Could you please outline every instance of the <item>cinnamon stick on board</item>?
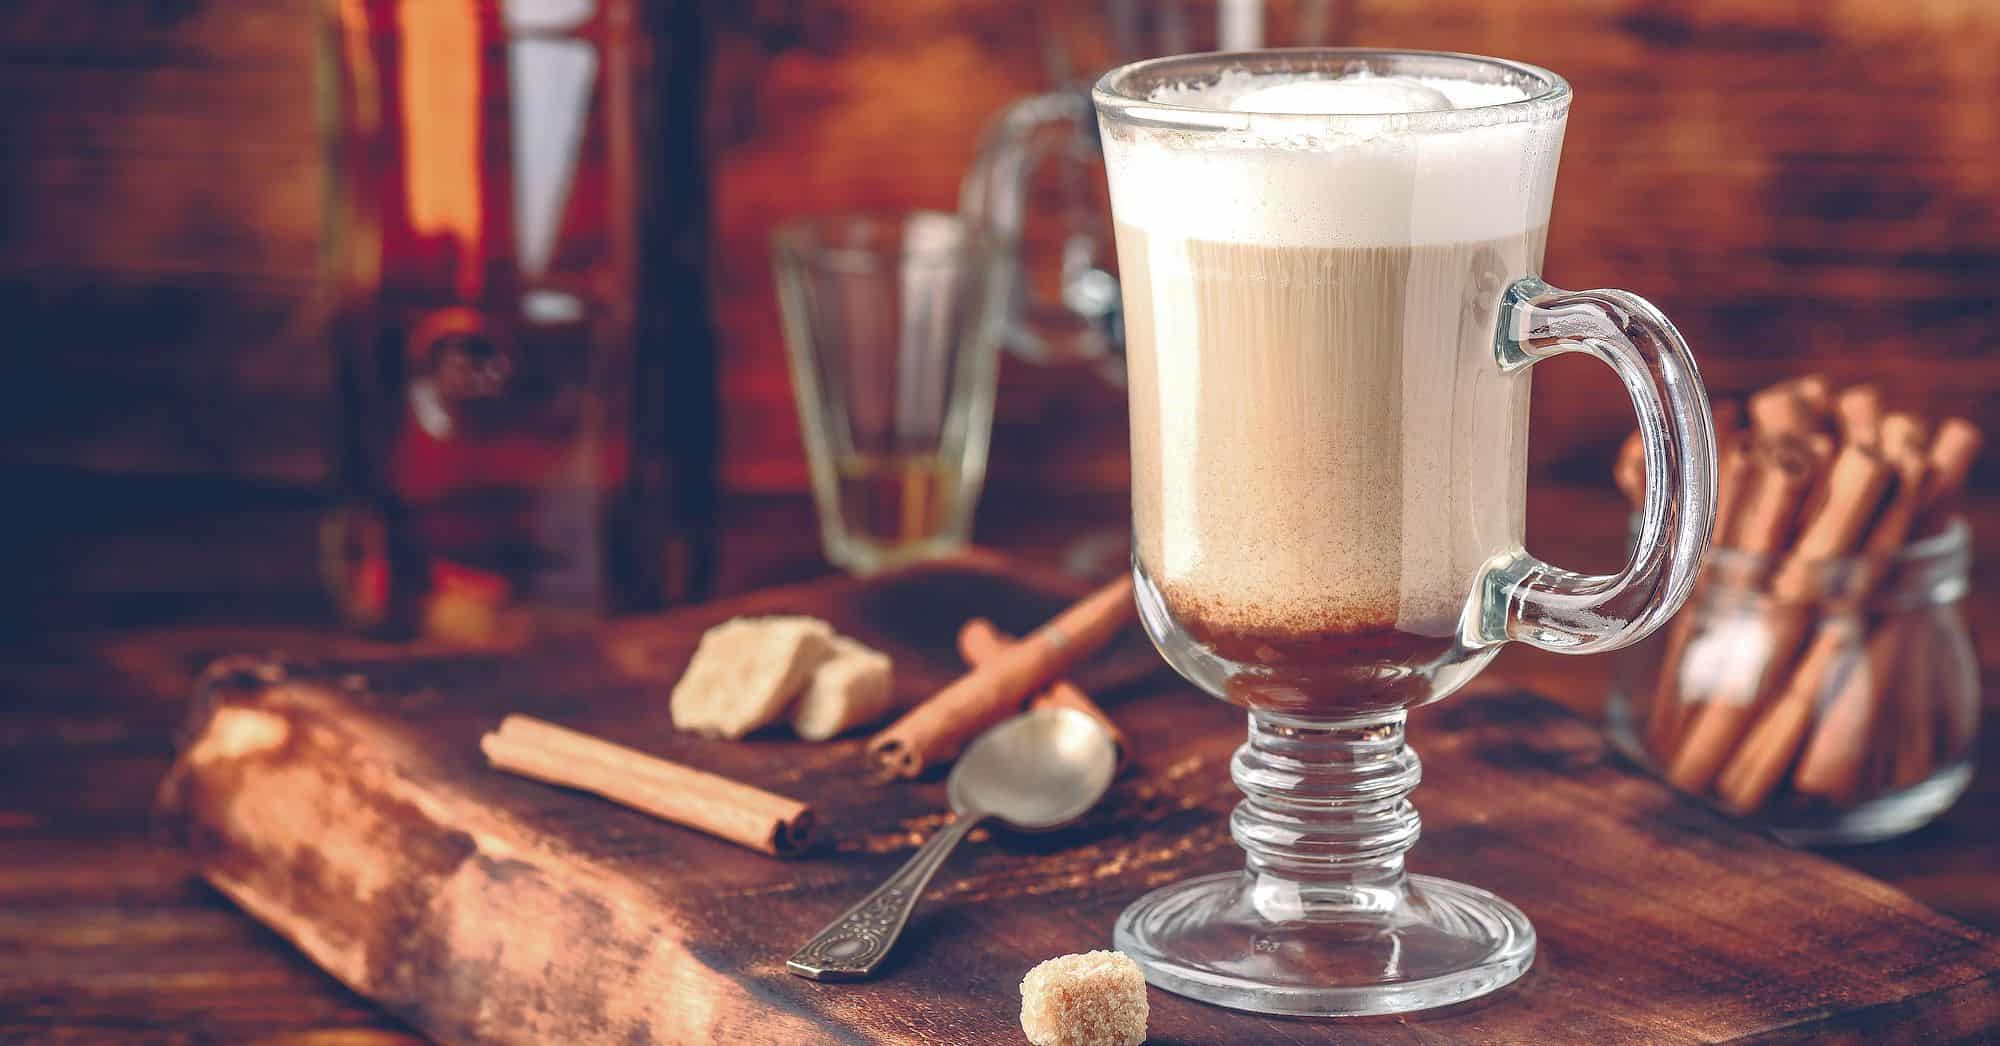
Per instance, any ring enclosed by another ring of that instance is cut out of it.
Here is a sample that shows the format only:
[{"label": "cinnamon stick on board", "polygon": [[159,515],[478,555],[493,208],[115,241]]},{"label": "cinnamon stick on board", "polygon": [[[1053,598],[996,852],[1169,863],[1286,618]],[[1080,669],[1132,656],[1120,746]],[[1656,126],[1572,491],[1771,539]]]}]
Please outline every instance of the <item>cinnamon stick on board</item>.
[{"label": "cinnamon stick on board", "polygon": [[1046,685],[1103,646],[1136,615],[1132,580],[1128,575],[1088,596],[982,666],[978,666],[907,713],[868,742],[867,758],[895,777],[915,777],[931,766],[954,757],[973,736],[1013,712],[1034,691]]},{"label": "cinnamon stick on board", "polygon": [[532,717],[509,714],[497,729],[481,737],[481,748],[494,768],[551,784],[590,792],[631,808],[778,857],[797,856],[809,846],[815,814],[807,804],[730,779],[682,765]]},{"label": "cinnamon stick on board", "polygon": [[[1065,679],[1059,679],[1027,701],[1027,709],[1053,707],[1070,708],[1089,716],[1105,729],[1113,741],[1119,764],[1123,766],[1128,748],[1127,738],[1109,715],[1079,687]],[[1018,641],[1000,630],[988,620],[975,618],[962,626],[958,636],[958,644],[961,654],[970,665],[977,666],[989,662]]]}]

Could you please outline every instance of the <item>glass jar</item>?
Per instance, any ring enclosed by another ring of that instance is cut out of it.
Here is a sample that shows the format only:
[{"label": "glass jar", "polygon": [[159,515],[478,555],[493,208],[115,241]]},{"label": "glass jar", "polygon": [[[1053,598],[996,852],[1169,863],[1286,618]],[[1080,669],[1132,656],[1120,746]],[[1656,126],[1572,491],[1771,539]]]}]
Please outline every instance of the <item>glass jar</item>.
[{"label": "glass jar", "polygon": [[1969,585],[1970,541],[1966,524],[1956,519],[1944,532],[1912,542],[1890,560],[1845,559],[1816,564],[1807,600],[1779,601],[1770,589],[1775,559],[1721,548],[1712,552],[1688,604],[1670,625],[1623,654],[1607,707],[1613,742],[1684,792],[1699,796],[1798,845],[1844,845],[1882,840],[1923,826],[1950,806],[1970,784],[1981,703],[1979,663],[1959,606]]}]

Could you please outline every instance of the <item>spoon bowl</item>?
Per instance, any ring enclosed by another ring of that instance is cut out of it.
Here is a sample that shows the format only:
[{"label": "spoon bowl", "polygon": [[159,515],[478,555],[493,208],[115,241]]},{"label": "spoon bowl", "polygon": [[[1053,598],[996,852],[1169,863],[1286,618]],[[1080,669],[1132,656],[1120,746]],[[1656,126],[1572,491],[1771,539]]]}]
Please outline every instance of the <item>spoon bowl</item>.
[{"label": "spoon bowl", "polygon": [[948,779],[947,791],[952,810],[962,817],[974,813],[997,818],[1016,830],[1034,832],[1055,830],[1081,817],[1103,797],[1116,771],[1116,749],[1107,732],[1090,716],[1069,708],[1048,708],[1013,717],[982,734],[960,757]]}]

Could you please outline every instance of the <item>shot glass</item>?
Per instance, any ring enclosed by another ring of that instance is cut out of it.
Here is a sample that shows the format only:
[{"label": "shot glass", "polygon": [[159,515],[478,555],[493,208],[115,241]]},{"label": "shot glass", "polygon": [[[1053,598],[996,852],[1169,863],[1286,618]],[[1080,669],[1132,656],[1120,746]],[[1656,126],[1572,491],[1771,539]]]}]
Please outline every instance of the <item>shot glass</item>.
[{"label": "shot glass", "polygon": [[826,558],[856,574],[949,554],[967,543],[987,461],[996,379],[1001,293],[994,240],[979,226],[957,215],[919,210],[907,214],[815,216],[786,223],[774,235],[775,267],[795,392]]}]

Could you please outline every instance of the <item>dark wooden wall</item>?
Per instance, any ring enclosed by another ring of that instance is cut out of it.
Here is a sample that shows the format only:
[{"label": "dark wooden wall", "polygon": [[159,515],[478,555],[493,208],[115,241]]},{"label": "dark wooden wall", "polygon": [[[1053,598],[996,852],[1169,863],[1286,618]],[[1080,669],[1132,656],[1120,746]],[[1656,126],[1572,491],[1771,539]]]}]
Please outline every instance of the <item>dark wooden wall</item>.
[{"label": "dark wooden wall", "polygon": [[[1518,0],[1358,0],[1347,5],[1346,42],[1499,53],[1557,68],[1577,90],[1551,238],[1548,277],[1564,285],[1624,285],[1654,297],[1694,341],[1712,385],[1737,391],[1807,367],[1883,380],[1896,396],[2000,423],[2000,4],[1984,0]],[[117,474],[228,476],[305,487],[324,481],[330,369],[305,306],[313,274],[320,186],[313,113],[311,0],[15,0],[0,9],[0,333],[8,373],[0,383],[0,463]],[[773,222],[804,207],[950,205],[982,121],[1014,96],[1042,85],[1038,19],[1013,0],[741,0],[715,6],[721,54],[713,97],[719,323],[725,336],[726,482],[738,489],[799,489],[804,478],[768,273],[766,237]],[[1083,373],[1009,368],[995,455],[1002,487],[1033,471],[1067,486],[1118,486],[1123,468],[1119,398]],[[1559,361],[1539,379],[1534,450],[1543,478],[1596,481],[1628,416],[1608,377],[1586,362]]]}]

